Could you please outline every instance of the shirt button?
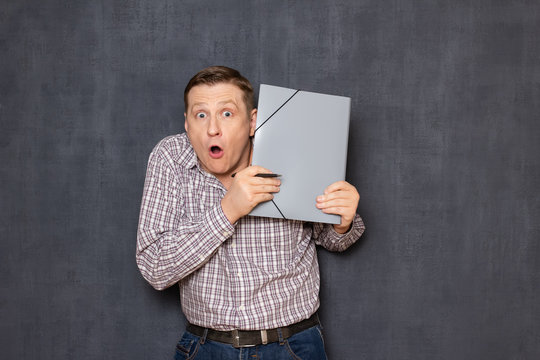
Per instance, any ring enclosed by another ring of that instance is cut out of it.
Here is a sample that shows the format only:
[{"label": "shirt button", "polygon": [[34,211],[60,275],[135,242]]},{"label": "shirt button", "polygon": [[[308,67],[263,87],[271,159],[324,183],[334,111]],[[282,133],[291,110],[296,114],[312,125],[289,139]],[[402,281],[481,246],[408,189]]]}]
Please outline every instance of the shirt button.
[{"label": "shirt button", "polygon": [[242,304],[239,308],[239,310],[243,311],[244,309],[245,311],[245,306],[243,305]]},{"label": "shirt button", "polygon": [[201,255],[199,255],[199,259],[201,260],[205,260],[205,256]]},{"label": "shirt button", "polygon": [[231,245],[231,247],[235,248],[236,247],[236,243],[234,242],[232,242]]},{"label": "shirt button", "polygon": [[223,236],[228,237],[232,234],[228,231],[224,231],[226,232],[223,232]]},{"label": "shirt button", "polygon": [[239,278],[240,277],[242,276],[242,272],[240,271],[239,270],[237,274]]}]

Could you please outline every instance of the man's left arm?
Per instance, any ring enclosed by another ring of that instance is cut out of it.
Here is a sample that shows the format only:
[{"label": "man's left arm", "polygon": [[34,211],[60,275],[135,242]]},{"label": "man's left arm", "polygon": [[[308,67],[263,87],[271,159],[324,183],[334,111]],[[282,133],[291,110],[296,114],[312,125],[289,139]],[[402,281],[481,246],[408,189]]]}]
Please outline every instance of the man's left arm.
[{"label": "man's left arm", "polygon": [[365,229],[365,225],[360,217],[356,212],[360,196],[354,186],[345,181],[339,181],[332,184],[325,189],[324,194],[317,197],[316,201],[316,206],[325,213],[339,215],[342,223],[333,225],[324,224],[315,224],[313,237],[317,244],[321,245],[331,251],[343,251],[355,242],[361,236]]}]

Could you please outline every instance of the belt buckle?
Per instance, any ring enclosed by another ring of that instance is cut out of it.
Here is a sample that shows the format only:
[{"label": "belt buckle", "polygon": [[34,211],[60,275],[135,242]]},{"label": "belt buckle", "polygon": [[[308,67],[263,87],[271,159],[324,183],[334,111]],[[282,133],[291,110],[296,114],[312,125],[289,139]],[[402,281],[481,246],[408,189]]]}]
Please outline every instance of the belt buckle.
[{"label": "belt buckle", "polygon": [[237,329],[233,329],[235,330],[232,330],[232,343],[233,347],[238,348],[240,348],[239,340],[239,334]]},{"label": "belt buckle", "polygon": [[[252,344],[240,345],[240,338],[238,329],[235,329],[231,331],[232,335],[232,343],[233,347],[237,348],[252,347],[256,346],[256,344]],[[266,330],[260,330],[261,334],[262,344],[266,344],[268,343],[267,334]]]},{"label": "belt buckle", "polygon": [[265,330],[260,330],[261,334],[261,341],[263,345],[269,344],[268,343],[268,338],[267,331]]}]

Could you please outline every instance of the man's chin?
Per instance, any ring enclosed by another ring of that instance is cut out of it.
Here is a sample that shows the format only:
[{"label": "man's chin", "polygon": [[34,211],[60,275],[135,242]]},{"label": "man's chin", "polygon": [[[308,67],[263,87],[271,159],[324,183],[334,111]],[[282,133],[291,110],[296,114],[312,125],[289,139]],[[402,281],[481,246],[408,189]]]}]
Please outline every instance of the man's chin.
[{"label": "man's chin", "polygon": [[209,173],[217,177],[221,177],[229,175],[232,175],[233,171],[229,168],[221,167],[209,166],[211,167],[206,167],[205,171],[206,170]]}]

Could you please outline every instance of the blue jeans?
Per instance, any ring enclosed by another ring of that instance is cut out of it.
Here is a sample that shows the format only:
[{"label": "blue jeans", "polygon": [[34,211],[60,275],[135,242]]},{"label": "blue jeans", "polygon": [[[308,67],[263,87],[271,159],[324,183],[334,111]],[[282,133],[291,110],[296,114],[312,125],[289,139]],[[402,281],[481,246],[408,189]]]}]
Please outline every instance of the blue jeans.
[{"label": "blue jeans", "polygon": [[270,344],[241,348],[234,348],[232,345],[201,338],[186,331],[176,347],[175,360],[195,359],[196,360],[229,360],[282,360],[286,359],[305,360],[327,360],[320,326],[318,325],[298,333],[280,342],[268,343]]}]

